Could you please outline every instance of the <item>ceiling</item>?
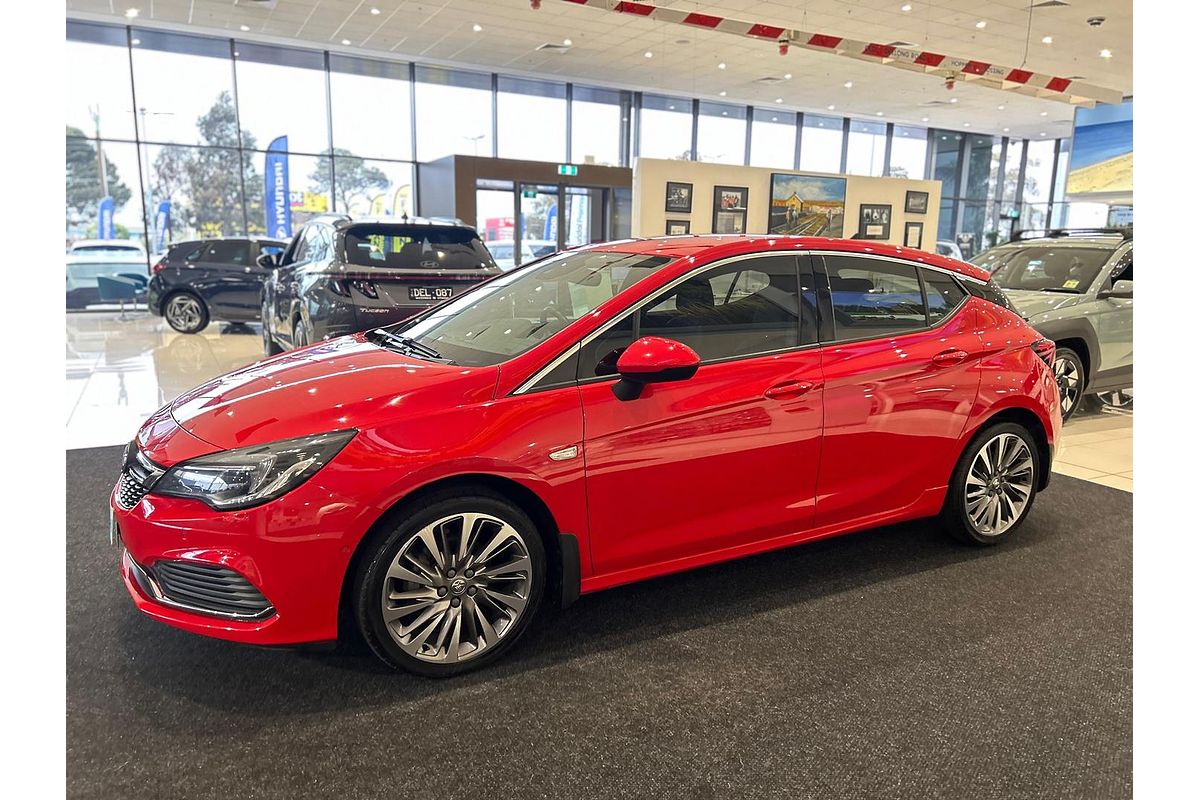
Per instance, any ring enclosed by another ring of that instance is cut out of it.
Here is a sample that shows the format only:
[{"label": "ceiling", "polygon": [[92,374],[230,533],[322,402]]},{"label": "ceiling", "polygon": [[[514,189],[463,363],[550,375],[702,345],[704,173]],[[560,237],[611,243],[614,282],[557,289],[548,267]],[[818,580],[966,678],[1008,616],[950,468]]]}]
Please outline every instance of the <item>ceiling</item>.
[{"label": "ceiling", "polygon": [[[783,57],[771,42],[620,14],[557,0],[542,0],[540,11],[531,10],[529,0],[113,0],[65,0],[70,18],[126,20],[126,9],[139,9],[134,23],[219,33],[243,38],[314,45],[336,51],[380,54],[432,63],[452,63],[491,70],[772,107],[1035,138],[1071,135],[1072,106],[960,82],[948,92],[939,78],[794,47]],[[1066,77],[1132,95],[1132,0],[1080,0],[1031,11],[1030,0],[719,0],[658,0],[656,5],[873,42],[908,41],[919,48]],[[536,51],[544,43],[560,44],[570,38],[572,46],[564,53]],[[1090,17],[1107,18],[1100,28],[1087,25]]]}]

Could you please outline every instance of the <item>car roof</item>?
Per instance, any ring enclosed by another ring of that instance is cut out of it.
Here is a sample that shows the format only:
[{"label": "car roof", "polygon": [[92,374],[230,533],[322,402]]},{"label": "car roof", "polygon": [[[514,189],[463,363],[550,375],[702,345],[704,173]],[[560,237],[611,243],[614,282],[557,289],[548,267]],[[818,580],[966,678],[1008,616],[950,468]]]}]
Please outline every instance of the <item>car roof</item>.
[{"label": "car roof", "polygon": [[314,220],[329,224],[340,230],[349,226],[361,224],[408,226],[436,226],[475,229],[456,218],[401,216],[366,216],[354,218],[347,215],[325,215]]},{"label": "car roof", "polygon": [[681,258],[693,257],[702,254],[713,259],[758,252],[781,251],[837,251],[855,254],[890,256],[939,268],[985,283],[990,275],[975,265],[930,252],[876,241],[819,237],[774,235],[712,235],[698,234],[630,239],[591,245],[579,249],[590,249]]},{"label": "car roof", "polygon": [[1083,247],[1092,248],[1103,247],[1115,250],[1127,241],[1132,241],[1113,235],[1097,235],[1093,236],[1047,237],[1028,238],[1006,242],[995,246],[1003,248],[1014,248],[1032,245],[1062,247]]}]

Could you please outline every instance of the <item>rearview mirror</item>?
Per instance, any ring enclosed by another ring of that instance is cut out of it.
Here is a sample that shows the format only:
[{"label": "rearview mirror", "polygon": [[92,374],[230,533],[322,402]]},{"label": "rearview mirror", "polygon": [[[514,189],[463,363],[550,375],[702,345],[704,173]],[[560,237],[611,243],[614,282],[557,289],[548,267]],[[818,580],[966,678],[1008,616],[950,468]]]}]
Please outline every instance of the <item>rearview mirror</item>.
[{"label": "rearview mirror", "polygon": [[696,352],[683,343],[662,337],[647,336],[639,339],[625,349],[615,365],[620,379],[613,387],[614,395],[621,400],[633,400],[640,396],[645,384],[686,380],[694,376],[700,364],[700,358]]},{"label": "rearview mirror", "polygon": [[1117,280],[1110,289],[1104,290],[1098,293],[1097,299],[1106,299],[1110,298],[1117,299],[1133,299],[1133,280]]},{"label": "rearview mirror", "polygon": [[256,259],[256,263],[262,268],[268,270],[274,270],[279,266],[281,258],[281,253],[263,253]]}]

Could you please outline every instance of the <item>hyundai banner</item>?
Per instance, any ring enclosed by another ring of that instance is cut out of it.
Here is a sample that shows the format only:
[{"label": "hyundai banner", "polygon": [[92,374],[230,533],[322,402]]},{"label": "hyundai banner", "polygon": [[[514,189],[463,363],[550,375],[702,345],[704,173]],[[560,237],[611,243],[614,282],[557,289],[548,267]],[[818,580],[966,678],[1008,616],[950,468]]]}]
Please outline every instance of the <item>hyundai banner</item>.
[{"label": "hyundai banner", "polygon": [[265,185],[264,198],[267,231],[269,236],[283,240],[290,239],[292,235],[291,222],[287,148],[288,144],[287,136],[281,136],[272,141],[267,149],[264,176]]},{"label": "hyundai banner", "polygon": [[115,235],[113,219],[114,209],[114,202],[112,196],[106,196],[100,200],[98,207],[97,234],[97,239],[113,239]]},{"label": "hyundai banner", "polygon": [[170,206],[171,204],[169,200],[164,200],[159,203],[156,213],[155,220],[155,229],[156,233],[155,244],[155,253],[165,249],[167,240],[167,235],[170,224]]}]

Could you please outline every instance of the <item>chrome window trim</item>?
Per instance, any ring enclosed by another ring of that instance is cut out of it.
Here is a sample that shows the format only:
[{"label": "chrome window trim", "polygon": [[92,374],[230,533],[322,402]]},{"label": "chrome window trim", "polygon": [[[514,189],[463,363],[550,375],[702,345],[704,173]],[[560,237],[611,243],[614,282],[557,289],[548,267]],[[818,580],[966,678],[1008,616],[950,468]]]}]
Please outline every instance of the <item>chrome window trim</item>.
[{"label": "chrome window trim", "polygon": [[862,253],[845,250],[812,250],[806,251],[814,255],[828,256],[846,256],[887,261],[906,266],[914,266],[935,271],[959,280],[964,280],[982,286],[988,285],[986,281],[932,264],[920,261],[882,254],[870,253]]}]

